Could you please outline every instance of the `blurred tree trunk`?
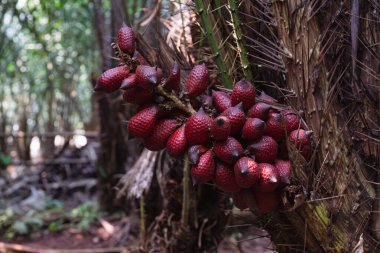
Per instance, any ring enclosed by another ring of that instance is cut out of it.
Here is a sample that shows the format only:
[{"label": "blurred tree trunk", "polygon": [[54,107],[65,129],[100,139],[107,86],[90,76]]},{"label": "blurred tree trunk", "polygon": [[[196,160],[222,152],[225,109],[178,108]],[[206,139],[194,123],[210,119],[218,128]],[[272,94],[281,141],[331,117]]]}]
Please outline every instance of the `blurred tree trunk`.
[{"label": "blurred tree trunk", "polygon": [[0,133],[5,135],[0,137],[0,152],[5,153],[7,152],[6,137],[5,138],[6,130],[7,120],[4,109],[3,100],[4,102],[3,96],[4,98],[4,93],[3,89],[0,89],[0,116],[1,114],[0,121]]},{"label": "blurred tree trunk", "polygon": [[[123,129],[124,128],[121,105],[120,96],[118,92],[113,94],[103,94],[99,93],[95,94],[98,105],[98,109],[100,122],[100,139],[101,147],[98,159],[97,170],[98,168],[98,176],[99,202],[102,209],[112,211],[124,204],[116,201],[116,191],[114,188],[118,180],[117,175],[124,173],[125,163],[128,154]],[[95,16],[94,25],[98,42],[101,59],[101,70],[104,71],[117,64],[115,61],[112,65],[111,57],[112,55],[110,44],[110,38],[115,38],[117,30],[125,19],[124,8],[120,5],[122,1],[112,1],[111,6],[111,29],[107,29],[107,23],[105,17],[105,12],[102,6],[103,2],[100,0],[95,0]],[[112,33],[107,33],[107,31],[112,31]]]}]

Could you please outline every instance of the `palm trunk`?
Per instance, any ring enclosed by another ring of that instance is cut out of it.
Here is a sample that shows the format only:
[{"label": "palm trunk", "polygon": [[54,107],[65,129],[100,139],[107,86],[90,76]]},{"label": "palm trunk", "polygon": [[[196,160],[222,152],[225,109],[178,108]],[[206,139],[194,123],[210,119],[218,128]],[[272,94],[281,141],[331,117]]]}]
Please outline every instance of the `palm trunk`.
[{"label": "palm trunk", "polygon": [[[355,66],[349,61],[356,62],[360,56],[355,54],[355,28],[359,28],[365,20],[359,22],[343,16],[345,12],[354,12],[355,3],[339,5],[329,2],[322,6],[314,1],[289,0],[291,1],[275,1],[272,7],[278,38],[285,51],[289,52],[289,57],[283,57],[286,79],[286,88],[298,95],[290,101],[295,108],[304,110],[307,124],[313,130],[316,143],[315,155],[305,169],[306,178],[296,178],[307,193],[308,200],[293,212],[286,212],[276,221],[280,225],[291,225],[295,236],[281,242],[278,248],[284,251],[305,250],[309,252],[350,252],[359,241],[360,236],[363,235],[364,245],[370,252],[376,252],[377,242],[369,228],[376,191],[369,181],[375,181],[378,176],[368,169],[362,159],[371,154],[379,166],[379,149],[378,140],[373,140],[372,152],[363,150],[364,139],[358,135],[369,122],[378,122],[378,97],[374,100],[363,91],[370,82],[365,83],[361,80],[355,80]],[[362,51],[366,49],[364,43],[360,45]],[[375,114],[371,115],[367,112],[372,110]],[[360,36],[363,42],[369,38],[365,38]],[[369,76],[363,73],[362,79]]]}]

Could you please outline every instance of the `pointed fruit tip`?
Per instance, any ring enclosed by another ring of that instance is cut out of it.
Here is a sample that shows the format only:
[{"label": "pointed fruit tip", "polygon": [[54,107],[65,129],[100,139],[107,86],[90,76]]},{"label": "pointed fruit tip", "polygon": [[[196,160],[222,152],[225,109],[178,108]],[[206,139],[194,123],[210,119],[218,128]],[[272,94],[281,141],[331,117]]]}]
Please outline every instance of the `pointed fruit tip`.
[{"label": "pointed fruit tip", "polygon": [[156,75],[152,75],[147,78],[149,82],[153,84],[157,84],[158,83],[158,79]]},{"label": "pointed fruit tip", "polygon": [[308,130],[310,131],[305,131],[305,134],[307,138],[310,138],[312,136],[313,132],[314,131]]}]

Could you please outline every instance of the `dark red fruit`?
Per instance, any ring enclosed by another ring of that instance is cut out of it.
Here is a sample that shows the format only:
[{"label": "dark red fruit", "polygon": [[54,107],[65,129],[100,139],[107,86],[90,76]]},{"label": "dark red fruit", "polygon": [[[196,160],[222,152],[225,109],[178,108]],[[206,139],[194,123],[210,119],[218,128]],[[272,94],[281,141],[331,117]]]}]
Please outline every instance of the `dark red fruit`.
[{"label": "dark red fruit", "polygon": [[243,210],[249,208],[249,205],[247,200],[248,194],[246,191],[240,191],[233,194],[233,202],[236,207],[241,210]]},{"label": "dark red fruit", "polygon": [[278,145],[277,143],[272,137],[263,135],[261,138],[254,142],[250,144],[247,148],[250,154],[255,155],[255,159],[257,162],[264,163],[269,163],[276,159],[278,151]]},{"label": "dark red fruit", "polygon": [[135,35],[133,29],[123,24],[123,26],[119,29],[118,33],[117,42],[119,47],[121,51],[130,55],[133,55],[135,51]]},{"label": "dark red fruit", "polygon": [[185,134],[185,125],[183,125],[175,131],[169,138],[166,146],[169,154],[170,155],[174,157],[177,157],[183,154],[186,150],[187,146],[187,142]]},{"label": "dark red fruit", "polygon": [[203,95],[205,94],[201,95],[200,94],[199,99],[203,107],[204,106],[206,108],[212,108],[213,104],[212,106],[212,97],[207,95]]},{"label": "dark red fruit", "polygon": [[234,168],[235,179],[237,184],[238,185],[243,188],[249,188],[251,187],[258,182],[260,173],[259,167],[257,163],[252,158],[246,157],[242,157],[235,163]]},{"label": "dark red fruit", "polygon": [[220,163],[216,164],[215,179],[215,183],[216,187],[225,192],[230,193],[237,192],[241,189],[237,184],[235,180],[235,177],[233,168],[232,166]]},{"label": "dark red fruit", "polygon": [[258,102],[251,107],[247,113],[247,117],[254,118],[258,118],[263,120],[263,121],[267,120],[269,116],[269,112],[271,108],[271,105],[265,104],[267,103]]},{"label": "dark red fruit", "polygon": [[275,210],[279,208],[280,202],[280,194],[278,191],[270,192],[265,192],[253,191],[257,208],[261,211],[264,212],[270,212]]},{"label": "dark red fruit", "polygon": [[265,122],[258,118],[248,118],[245,123],[242,130],[242,138],[246,140],[251,141],[255,140],[259,138],[264,134],[265,128]]},{"label": "dark red fruit", "polygon": [[173,119],[162,119],[157,122],[151,134],[145,138],[144,139],[144,144],[146,148],[152,151],[157,151],[165,148],[168,140],[169,138],[176,129],[178,126],[177,121]]},{"label": "dark red fruit", "polygon": [[260,163],[259,165],[260,175],[260,179],[259,183],[256,188],[258,191],[263,192],[271,192],[275,190],[280,184],[278,176],[276,167],[270,164],[266,163]]},{"label": "dark red fruit", "polygon": [[212,94],[213,103],[214,107],[218,110],[219,113],[225,112],[224,111],[231,107],[231,100],[230,96],[226,93],[221,91],[214,91],[213,89]]},{"label": "dark red fruit", "polygon": [[153,94],[151,91],[144,89],[140,87],[135,87],[137,88],[131,88],[123,92],[123,98],[126,102],[140,105],[144,104],[151,100],[153,98]]},{"label": "dark red fruit", "polygon": [[283,141],[278,143],[278,158],[285,159],[289,159],[288,149],[286,141]]},{"label": "dark red fruit", "polygon": [[220,115],[225,116],[230,120],[231,126],[231,135],[239,134],[246,120],[246,116],[245,115],[242,107],[242,103],[239,103],[239,104],[229,108],[226,110]]},{"label": "dark red fruit", "polygon": [[157,118],[158,111],[158,107],[155,105],[148,107],[140,111],[136,114],[129,120],[127,125],[128,127],[129,133],[134,137],[142,138],[146,137],[153,131]]},{"label": "dark red fruit", "polygon": [[104,73],[100,75],[94,88],[94,91],[100,91],[108,93],[111,93],[119,89],[123,80],[129,75],[129,69],[124,66],[120,66],[108,70],[104,72]]},{"label": "dark red fruit", "polygon": [[211,124],[211,133],[215,141],[222,141],[226,140],[229,135],[231,130],[231,126],[230,122],[228,118],[224,116],[219,116],[213,120]]},{"label": "dark red fruit", "polygon": [[265,130],[266,134],[272,137],[277,141],[280,141],[285,140],[286,134],[286,125],[284,120],[281,114],[279,113],[272,113],[269,118],[266,122],[266,126]]},{"label": "dark red fruit", "polygon": [[189,97],[190,98],[195,98],[205,91],[206,91],[207,88],[209,83],[209,75],[208,70],[205,64],[201,64],[203,65],[198,65],[194,66],[189,75],[187,81],[186,86],[186,90]]},{"label": "dark red fruit", "polygon": [[209,144],[210,139],[209,135],[209,130],[211,122],[211,118],[204,112],[202,108],[195,114],[194,114],[188,119],[185,130],[186,132],[186,137],[190,145],[194,145],[198,144],[205,145]]},{"label": "dark red fruit", "polygon": [[289,184],[290,184],[291,170],[291,165],[289,160],[277,160],[274,165],[275,165],[279,179],[280,183],[284,185]]},{"label": "dark red fruit", "polygon": [[218,142],[214,144],[214,151],[217,157],[222,161],[228,164],[233,164],[242,156],[244,151],[239,141],[232,137],[228,137],[225,141],[221,142]]},{"label": "dark red fruit", "polygon": [[197,183],[204,183],[210,181],[214,177],[215,169],[215,163],[211,150],[209,150],[202,155],[201,155],[197,164],[193,166],[192,165],[191,174],[194,182]]},{"label": "dark red fruit", "polygon": [[125,90],[132,88],[136,88],[137,87],[136,76],[135,74],[132,74],[130,75],[122,81],[122,83],[120,87],[120,89]]},{"label": "dark red fruit", "polygon": [[145,89],[151,90],[153,88],[157,86],[160,81],[159,74],[156,68],[154,67],[149,66],[145,65],[139,65],[136,69],[135,74],[136,72],[136,80],[139,86]]},{"label": "dark red fruit", "polygon": [[231,102],[233,107],[241,102],[242,102],[244,110],[247,110],[253,106],[255,102],[256,92],[254,87],[248,80],[244,79],[242,79],[235,84],[233,90],[231,94]]},{"label": "dark red fruit", "polygon": [[179,65],[175,60],[170,70],[169,76],[168,77],[165,83],[164,87],[169,90],[178,90],[178,89],[180,82],[180,69]]},{"label": "dark red fruit", "polygon": [[140,64],[141,65],[146,65],[147,63],[143,56],[137,51],[136,50],[133,56]]},{"label": "dark red fruit", "polygon": [[296,147],[301,153],[305,158],[310,154],[310,148],[311,150],[310,143],[310,138],[312,134],[312,131],[306,131],[302,129],[298,129],[300,130],[295,130],[290,133],[289,137],[290,141],[294,143]]},{"label": "dark red fruit", "polygon": [[260,96],[258,98],[265,101],[272,103],[277,103],[278,101],[272,97],[268,95],[263,91],[260,94]]},{"label": "dark red fruit", "polygon": [[281,114],[285,123],[286,130],[289,132],[296,130],[303,127],[300,124],[299,117],[297,113],[295,111],[291,110],[285,110],[281,112]]},{"label": "dark red fruit", "polygon": [[188,151],[188,155],[190,163],[195,164],[197,164],[200,156],[206,152],[207,150],[207,148],[201,145],[196,145],[189,147]]}]

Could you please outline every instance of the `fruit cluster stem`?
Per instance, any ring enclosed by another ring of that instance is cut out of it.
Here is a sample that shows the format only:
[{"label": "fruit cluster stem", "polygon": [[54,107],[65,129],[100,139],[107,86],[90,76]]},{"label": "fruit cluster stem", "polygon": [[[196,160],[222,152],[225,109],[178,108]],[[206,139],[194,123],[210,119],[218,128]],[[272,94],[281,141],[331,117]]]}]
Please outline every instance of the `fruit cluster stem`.
[{"label": "fruit cluster stem", "polygon": [[145,200],[144,193],[143,193],[140,198],[139,205],[140,203],[140,228],[141,242],[141,246],[145,248],[146,240],[146,232],[145,207]]},{"label": "fruit cluster stem", "polygon": [[165,90],[162,86],[158,86],[157,89],[158,93],[174,102],[175,107],[189,114],[190,115],[194,114],[197,112],[190,106],[192,105],[187,105],[182,102],[176,95],[172,94]]},{"label": "fruit cluster stem", "polygon": [[221,75],[222,80],[225,86],[229,88],[232,88],[232,82],[228,75],[226,67],[224,63],[224,61],[220,51],[219,45],[213,30],[213,26],[210,18],[210,14],[204,4],[203,0],[194,0],[195,4],[198,11],[201,19],[202,27],[204,30],[209,43],[209,45],[214,56]]},{"label": "fruit cluster stem", "polygon": [[184,155],[184,161],[183,178],[182,182],[183,186],[183,194],[182,209],[181,220],[181,224],[183,227],[187,227],[189,222],[189,217],[190,197],[190,164],[188,158],[188,154]]},{"label": "fruit cluster stem", "polygon": [[228,1],[229,5],[228,10],[230,11],[233,23],[232,21],[231,25],[232,27],[234,32],[237,48],[239,53],[240,59],[241,64],[245,78],[249,80],[251,82],[253,82],[253,77],[250,69],[248,57],[243,38],[241,26],[241,22],[238,13],[238,7],[236,2],[238,2],[235,0],[230,0]]}]

